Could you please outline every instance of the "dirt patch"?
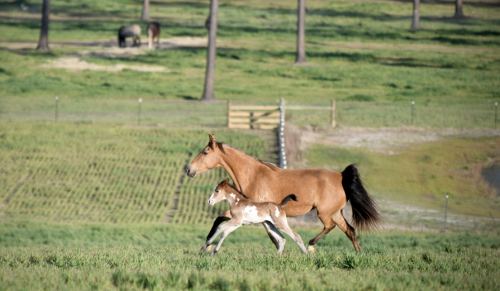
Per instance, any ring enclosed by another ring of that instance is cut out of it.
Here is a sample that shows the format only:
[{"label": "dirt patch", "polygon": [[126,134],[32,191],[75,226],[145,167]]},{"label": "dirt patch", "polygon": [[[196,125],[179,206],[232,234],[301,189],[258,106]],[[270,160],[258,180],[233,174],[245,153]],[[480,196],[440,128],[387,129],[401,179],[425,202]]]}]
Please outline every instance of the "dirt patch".
[{"label": "dirt patch", "polygon": [[[145,36],[140,47],[132,47],[132,42],[129,40],[126,48],[119,48],[116,39],[114,38],[106,40],[88,41],[72,42],[50,42],[49,46],[53,48],[58,47],[71,47],[92,48],[92,51],[99,52],[105,51],[112,53],[116,53],[120,56],[122,53],[131,54],[129,53],[138,54],[143,54],[150,49],[147,48],[147,42],[143,41],[146,39]],[[170,38],[160,39],[160,43],[155,45],[155,49],[172,49],[184,47],[206,47],[208,42],[208,38],[196,37],[174,37]],[[19,41],[0,41],[0,47],[16,50],[21,49],[35,49],[37,46],[37,42]]]},{"label": "dirt patch", "polygon": [[138,71],[149,72],[170,72],[167,68],[159,66],[143,66],[131,65],[117,64],[105,66],[86,62],[81,60],[77,57],[64,57],[55,60],[48,64],[41,66],[44,68],[58,68],[63,69],[82,70],[86,70],[107,71],[116,72],[120,71],[124,69],[129,69]]},{"label": "dirt patch", "polygon": [[[315,129],[311,127],[295,127],[293,129],[300,138],[299,147],[301,151],[305,151],[310,145],[319,144],[349,148],[362,148],[375,153],[391,155],[396,154],[405,149],[408,145],[416,143],[438,141],[450,137],[460,137],[475,138],[491,136],[500,136],[500,130],[425,130],[417,128],[352,128],[324,129]],[[294,142],[293,147],[297,147],[296,142]]]}]

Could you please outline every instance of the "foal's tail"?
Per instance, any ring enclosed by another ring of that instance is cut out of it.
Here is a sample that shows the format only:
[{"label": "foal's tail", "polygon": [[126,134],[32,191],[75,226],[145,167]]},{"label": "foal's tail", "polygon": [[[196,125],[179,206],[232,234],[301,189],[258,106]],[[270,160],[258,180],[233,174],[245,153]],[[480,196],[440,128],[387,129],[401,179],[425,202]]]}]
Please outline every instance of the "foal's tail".
[{"label": "foal's tail", "polygon": [[296,202],[298,201],[296,196],[295,194],[291,194],[289,195],[283,199],[280,205],[282,206],[280,207],[283,207],[287,205],[290,199],[296,201]]},{"label": "foal's tail", "polygon": [[382,222],[382,219],[379,211],[379,207],[376,202],[368,193],[364,187],[357,169],[354,164],[350,164],[342,173],[342,184],[348,200],[350,200],[352,208],[352,216],[355,227],[365,231],[375,230],[379,228]]}]

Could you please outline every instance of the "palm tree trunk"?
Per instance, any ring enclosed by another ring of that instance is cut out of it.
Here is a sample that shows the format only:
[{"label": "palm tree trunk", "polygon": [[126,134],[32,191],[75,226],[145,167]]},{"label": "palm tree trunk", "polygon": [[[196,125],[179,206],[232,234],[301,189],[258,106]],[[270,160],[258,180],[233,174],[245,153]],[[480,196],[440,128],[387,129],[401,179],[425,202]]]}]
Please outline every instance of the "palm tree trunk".
[{"label": "palm tree trunk", "polygon": [[49,51],[48,38],[49,23],[50,7],[50,0],[43,0],[42,11],[41,29],[39,41],[37,48],[37,50],[42,51]]},{"label": "palm tree trunk", "polygon": [[298,16],[297,23],[297,51],[295,64],[301,64],[306,63],[305,44],[305,19],[306,9],[305,0],[298,0],[298,7],[297,12]]},{"label": "palm tree trunk", "polygon": [[463,18],[466,16],[463,14],[462,7],[462,0],[456,0],[455,7],[455,13],[454,18]]},{"label": "palm tree trunk", "polygon": [[149,0],[143,0],[143,8],[142,13],[141,20],[148,20],[150,19],[149,12]]},{"label": "palm tree trunk", "polygon": [[411,29],[420,29],[420,23],[419,8],[420,0],[414,0],[413,11],[413,17]]},{"label": "palm tree trunk", "polygon": [[207,57],[207,62],[206,69],[204,90],[203,95],[201,101],[215,101],[214,90],[214,83],[215,65],[216,49],[216,45],[218,10],[218,0],[210,0],[210,16],[209,23],[210,21],[209,30],[208,40]]}]

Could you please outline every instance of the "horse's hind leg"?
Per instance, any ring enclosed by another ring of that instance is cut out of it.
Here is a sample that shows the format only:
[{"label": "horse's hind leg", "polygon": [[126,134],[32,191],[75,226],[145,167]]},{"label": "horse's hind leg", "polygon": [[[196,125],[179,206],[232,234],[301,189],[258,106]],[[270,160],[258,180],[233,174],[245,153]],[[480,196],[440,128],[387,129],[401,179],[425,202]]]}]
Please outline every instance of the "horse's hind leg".
[{"label": "horse's hind leg", "polygon": [[268,231],[269,236],[273,238],[277,241],[278,245],[277,247],[278,251],[278,254],[281,254],[283,251],[286,241],[286,240],[273,223],[269,222],[270,221],[267,221],[263,222],[264,225]]},{"label": "horse's hind leg", "polygon": [[335,228],[336,224],[332,218],[331,214],[329,213],[326,214],[318,210],[318,216],[324,225],[324,230],[320,233],[314,238],[309,241],[309,244],[307,249],[310,253],[314,253],[315,251],[314,247],[318,240]]},{"label": "horse's hind leg", "polygon": [[308,253],[301,238],[299,234],[295,233],[289,226],[286,220],[286,218],[284,218],[283,221],[276,221],[276,226],[284,232],[289,236],[298,244],[302,251],[306,254]]},{"label": "horse's hind leg", "polygon": [[[279,250],[280,246],[279,242],[275,237],[273,234],[272,230],[271,230],[270,226],[265,223],[263,223],[264,226],[266,230],[268,235],[273,243],[274,243],[275,247]],[[270,225],[272,225],[271,223]]]},{"label": "horse's hind leg", "polygon": [[340,210],[340,211],[333,215],[333,219],[335,222],[339,227],[348,237],[351,241],[356,251],[358,252],[360,251],[360,247],[358,242],[355,230],[347,221],[343,215],[343,210]]}]

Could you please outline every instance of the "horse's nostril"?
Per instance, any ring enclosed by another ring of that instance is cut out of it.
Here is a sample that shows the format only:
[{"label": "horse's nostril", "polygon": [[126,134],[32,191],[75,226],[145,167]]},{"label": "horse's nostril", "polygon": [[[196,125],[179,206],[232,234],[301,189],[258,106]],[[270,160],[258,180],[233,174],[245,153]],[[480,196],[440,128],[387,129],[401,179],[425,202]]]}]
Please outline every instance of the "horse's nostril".
[{"label": "horse's nostril", "polygon": [[188,168],[187,166],[185,170],[188,175],[189,175],[190,171],[189,166]]}]

